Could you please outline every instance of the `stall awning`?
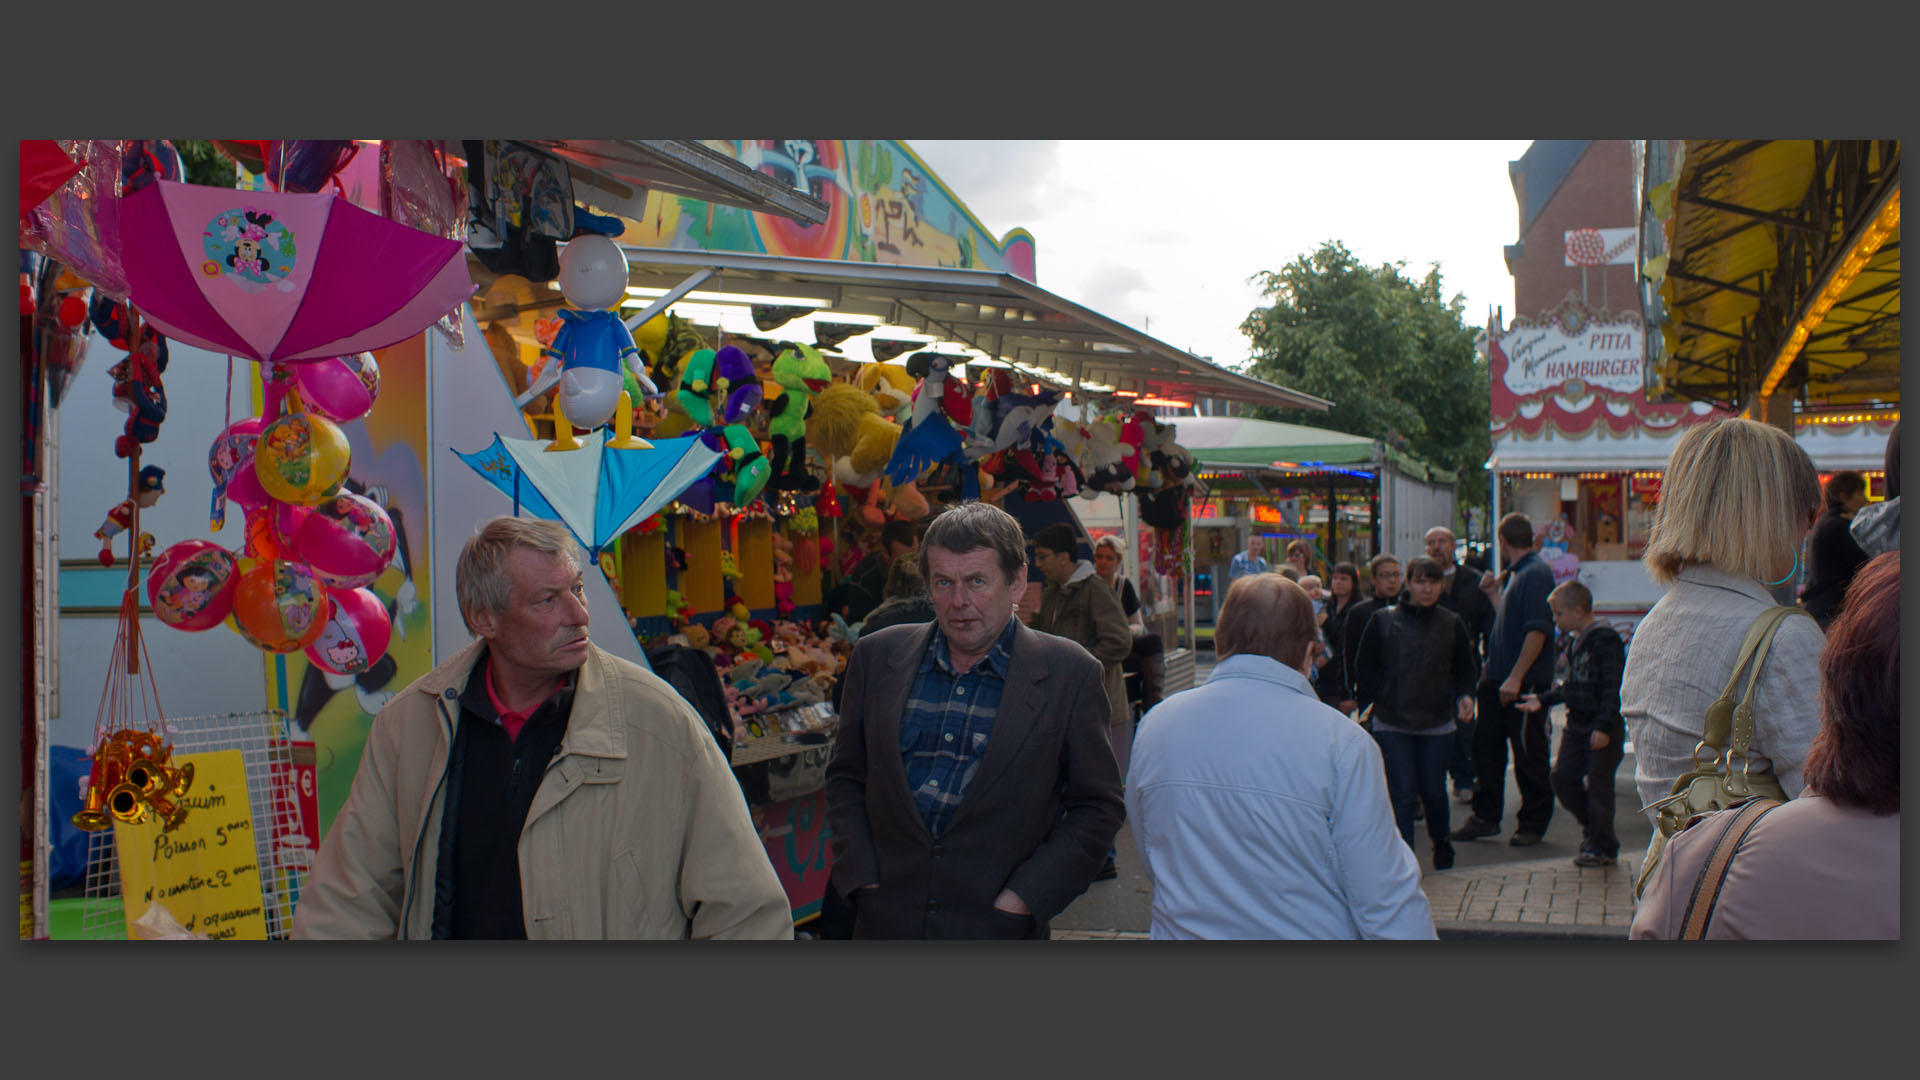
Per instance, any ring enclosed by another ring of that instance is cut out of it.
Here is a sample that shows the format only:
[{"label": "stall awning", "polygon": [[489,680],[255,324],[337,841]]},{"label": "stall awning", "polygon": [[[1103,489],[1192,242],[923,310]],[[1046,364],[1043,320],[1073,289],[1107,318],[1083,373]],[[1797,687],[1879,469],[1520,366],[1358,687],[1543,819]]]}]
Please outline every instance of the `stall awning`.
[{"label": "stall awning", "polygon": [[1652,389],[1745,411],[1767,393],[1797,395],[1803,385],[1807,401],[1838,405],[1899,400],[1899,144],[1895,141],[1696,141],[1669,144],[1670,154],[1650,153],[1642,187],[1642,272],[1664,302],[1646,314],[1664,332],[1650,347]]},{"label": "stall awning", "polygon": [[518,140],[569,161],[576,184],[585,184],[593,191],[577,193],[587,202],[635,219],[643,218],[647,190],[783,216],[808,225],[822,224],[829,218],[828,204],[771,176],[765,175],[695,140],[534,140]]},{"label": "stall awning", "polygon": [[[1332,402],[1220,367],[1011,274],[984,270],[879,264],[719,252],[626,247],[634,287],[671,290],[695,273],[710,271],[690,300],[751,296],[764,304],[786,298],[805,304],[816,325],[842,315],[881,326],[860,335],[861,339],[884,338],[892,327],[971,350],[987,366],[1010,366],[1033,378],[1064,388],[1186,404],[1202,397],[1325,411]],[[792,332],[778,327],[768,332],[775,337]]]},{"label": "stall awning", "polygon": [[1314,465],[1343,465],[1373,462],[1375,455],[1375,439],[1296,424],[1235,417],[1183,417],[1176,420],[1178,442],[1204,464],[1244,464],[1283,469]]}]

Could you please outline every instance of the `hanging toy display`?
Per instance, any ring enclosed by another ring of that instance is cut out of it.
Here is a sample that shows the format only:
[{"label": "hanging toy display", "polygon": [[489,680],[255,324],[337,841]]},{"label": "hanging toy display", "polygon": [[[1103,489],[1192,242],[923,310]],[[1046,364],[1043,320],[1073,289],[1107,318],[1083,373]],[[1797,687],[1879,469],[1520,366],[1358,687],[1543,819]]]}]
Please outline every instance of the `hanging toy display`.
[{"label": "hanging toy display", "polygon": [[115,455],[123,458],[133,457],[139,445],[154,442],[169,410],[161,376],[169,363],[165,337],[149,328],[139,330],[137,347],[129,341],[129,315],[124,305],[96,291],[90,309],[90,317],[96,329],[115,347],[128,353],[121,361],[108,369],[108,376],[113,379],[113,399],[115,407],[128,414],[123,433],[115,442]]},{"label": "hanging toy display", "polygon": [[[93,535],[102,545],[97,558],[103,566],[112,567],[114,560],[112,542],[115,537],[129,529],[134,518],[136,503],[140,509],[151,508],[164,493],[165,471],[158,466],[149,465],[142,468],[138,475],[138,494],[116,505]],[[129,557],[134,562],[153,548],[154,540],[151,534],[142,532],[134,540]]]},{"label": "hanging toy display", "polygon": [[233,614],[235,630],[250,643],[270,653],[290,653],[306,648],[322,634],[331,604],[321,583],[304,564],[275,560],[261,563],[242,574],[234,593]]},{"label": "hanging toy display", "polygon": [[617,306],[625,297],[629,270],[625,254],[611,238],[591,233],[571,239],[559,256],[559,285],[571,308],[557,313],[562,324],[543,354],[559,361],[561,373],[555,401],[555,437],[547,449],[553,452],[580,448],[573,428],[595,429],[615,420],[616,436],[606,445],[615,449],[647,449],[653,444],[632,435],[636,402],[625,388],[624,368],[650,395],[658,392],[645,369],[632,335],[618,315]]},{"label": "hanging toy display", "polygon": [[378,363],[371,353],[362,352],[292,365],[298,390],[311,411],[337,422],[344,423],[362,418],[369,412],[378,396],[380,385],[380,372]]},{"label": "hanging toy display", "polygon": [[380,598],[366,588],[339,589],[328,588],[331,609],[320,634],[304,651],[307,658],[322,670],[335,675],[357,675],[369,669],[384,656],[390,643],[392,625],[386,609]]},{"label": "hanging toy display", "polygon": [[298,411],[272,421],[261,430],[254,449],[253,462],[260,486],[269,497],[285,502],[312,506],[333,494],[345,480],[350,464],[350,447],[344,434],[334,422],[312,412]]},{"label": "hanging toy display", "polygon": [[817,492],[820,483],[806,469],[807,434],[806,421],[813,411],[813,397],[828,388],[832,373],[820,352],[811,345],[801,343],[790,346],[772,364],[773,377],[785,392],[769,402],[772,453],[770,486],[779,491]]},{"label": "hanging toy display", "polygon": [[191,787],[194,771],[191,763],[173,766],[170,747],[154,732],[128,728],[113,731],[95,749],[83,808],[72,817],[73,824],[86,831],[106,831],[116,820],[132,824],[143,823],[149,810],[163,823],[163,832],[173,832],[185,819],[188,811],[179,801]]},{"label": "hanging toy display", "polygon": [[[762,401],[764,391],[749,356],[737,346],[727,345],[716,351],[701,348],[689,356],[676,397],[676,404],[693,420],[707,446],[726,455],[716,464],[713,479],[732,481],[731,504],[743,508],[750,504],[767,484],[772,468],[745,423]],[[692,488],[682,495],[682,501],[704,512],[710,512],[713,486],[710,478],[703,493]]]},{"label": "hanging toy display", "polygon": [[224,621],[232,610],[234,593],[239,575],[236,561],[229,552],[210,541],[196,539],[175,543],[160,553],[147,579],[148,600],[155,616],[168,626],[185,631],[204,631]]}]

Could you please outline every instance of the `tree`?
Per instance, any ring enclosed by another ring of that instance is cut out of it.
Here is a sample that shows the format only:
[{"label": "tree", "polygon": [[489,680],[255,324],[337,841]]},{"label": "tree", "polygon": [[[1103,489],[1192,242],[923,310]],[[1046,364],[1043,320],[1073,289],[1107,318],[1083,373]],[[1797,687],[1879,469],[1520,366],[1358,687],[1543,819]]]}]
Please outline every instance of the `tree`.
[{"label": "tree", "polygon": [[1443,302],[1437,264],[1418,282],[1403,276],[1404,262],[1367,268],[1338,241],[1328,241],[1311,255],[1299,257],[1279,271],[1255,275],[1273,305],[1253,310],[1240,327],[1252,344],[1252,375],[1334,401],[1332,410],[1302,418],[1297,410],[1260,407],[1263,418],[1286,420],[1376,438],[1457,479],[1460,506],[1486,506],[1490,496],[1484,464],[1492,449],[1489,428],[1490,390],[1487,361],[1476,347],[1476,330],[1463,322],[1464,295]]},{"label": "tree", "polygon": [[170,140],[181,156],[186,182],[208,186],[233,187],[237,176],[234,162],[218,150],[209,140]]}]

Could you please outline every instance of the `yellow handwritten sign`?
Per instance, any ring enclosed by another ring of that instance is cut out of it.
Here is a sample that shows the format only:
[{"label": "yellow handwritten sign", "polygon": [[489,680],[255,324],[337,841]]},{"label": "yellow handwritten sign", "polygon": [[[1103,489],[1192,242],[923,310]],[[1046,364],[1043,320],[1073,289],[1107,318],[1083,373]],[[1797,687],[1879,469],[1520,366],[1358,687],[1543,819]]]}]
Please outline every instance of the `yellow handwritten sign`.
[{"label": "yellow handwritten sign", "polygon": [[130,938],[136,936],[131,927],[154,901],[162,904],[187,930],[201,932],[214,939],[265,940],[267,929],[244,763],[240,750],[230,750],[176,756],[176,762],[191,762],[195,768],[193,786],[179,802],[189,811],[186,820],[170,834],[151,813],[139,826],[116,821],[114,825],[122,894]]}]

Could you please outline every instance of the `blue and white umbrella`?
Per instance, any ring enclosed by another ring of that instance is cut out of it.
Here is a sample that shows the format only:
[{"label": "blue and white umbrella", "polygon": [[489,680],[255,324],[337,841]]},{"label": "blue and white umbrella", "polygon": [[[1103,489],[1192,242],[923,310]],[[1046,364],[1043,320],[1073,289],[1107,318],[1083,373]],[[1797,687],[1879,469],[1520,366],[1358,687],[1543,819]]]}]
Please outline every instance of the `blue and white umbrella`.
[{"label": "blue and white umbrella", "polygon": [[475,453],[452,452],[515,502],[515,514],[523,506],[536,517],[563,522],[596,561],[603,546],[681,494],[690,485],[709,472],[720,456],[696,435],[656,441],[650,449],[619,450],[607,448],[603,438],[589,438],[581,449],[547,453],[545,440],[507,438],[496,434],[492,445]]}]

